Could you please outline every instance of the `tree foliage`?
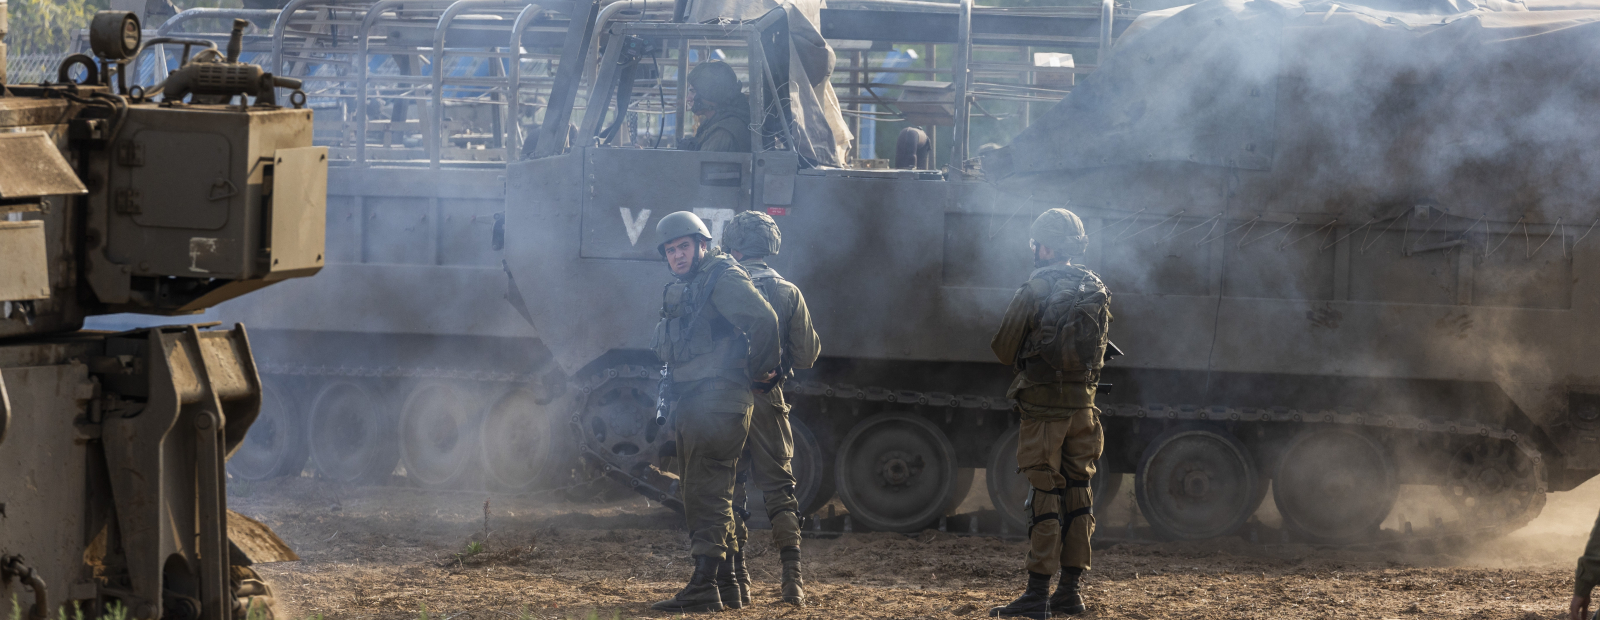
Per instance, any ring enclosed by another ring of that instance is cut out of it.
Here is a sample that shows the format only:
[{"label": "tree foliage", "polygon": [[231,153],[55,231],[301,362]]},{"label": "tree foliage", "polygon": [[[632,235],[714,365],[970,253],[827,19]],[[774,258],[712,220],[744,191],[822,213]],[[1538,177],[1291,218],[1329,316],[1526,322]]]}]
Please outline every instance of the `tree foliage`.
[{"label": "tree foliage", "polygon": [[62,53],[67,49],[75,32],[87,26],[94,13],[105,8],[108,0],[9,0],[9,29],[7,40],[10,55],[24,55],[48,53]]},{"label": "tree foliage", "polygon": [[[9,0],[9,32],[5,38],[11,55],[49,54],[54,55],[65,54],[76,32],[86,28],[95,13],[109,8],[110,0]],[[236,8],[242,5],[240,0],[172,0],[177,10],[199,7],[225,7]],[[146,24],[146,28],[153,28],[158,24]]]}]

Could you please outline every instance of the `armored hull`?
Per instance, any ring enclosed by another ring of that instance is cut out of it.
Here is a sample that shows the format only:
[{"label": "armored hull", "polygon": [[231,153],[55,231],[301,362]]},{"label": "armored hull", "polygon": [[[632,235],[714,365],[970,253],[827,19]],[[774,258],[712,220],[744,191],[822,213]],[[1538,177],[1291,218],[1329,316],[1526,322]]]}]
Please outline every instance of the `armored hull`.
[{"label": "armored hull", "polygon": [[[142,47],[137,16],[106,10],[92,22],[93,54],[66,59],[60,73],[77,81],[41,86],[8,85],[0,107],[0,194],[0,461],[9,475],[0,484],[0,597],[17,600],[33,620],[74,613],[147,619],[272,617],[272,593],[251,568],[254,563],[298,559],[267,527],[226,509],[226,463],[257,419],[263,391],[243,326],[175,325],[116,333],[80,330],[86,318],[127,311],[168,317],[189,314],[282,280],[312,275],[321,267],[327,150],[311,146],[311,112],[274,105],[269,94],[198,80],[206,95],[154,103],[94,70],[137,56]],[[252,69],[214,50],[173,75],[235,75]]]}]

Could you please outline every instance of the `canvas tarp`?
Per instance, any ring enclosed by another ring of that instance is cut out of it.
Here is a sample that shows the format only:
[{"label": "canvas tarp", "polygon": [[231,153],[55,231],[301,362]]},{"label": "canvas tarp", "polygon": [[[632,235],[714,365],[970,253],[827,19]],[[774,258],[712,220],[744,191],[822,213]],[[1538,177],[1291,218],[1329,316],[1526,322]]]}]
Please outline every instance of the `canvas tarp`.
[{"label": "canvas tarp", "polygon": [[[802,0],[796,3],[767,0],[692,0],[689,10],[689,21],[697,23],[725,20],[754,21],[774,9],[782,8],[788,12],[790,39],[788,81],[790,117],[795,120],[791,130],[801,154],[820,164],[839,165],[845,160],[853,137],[840,111],[840,106],[830,80],[835,59],[834,52],[818,31],[823,0]],[[760,85],[752,78],[752,87]]]}]

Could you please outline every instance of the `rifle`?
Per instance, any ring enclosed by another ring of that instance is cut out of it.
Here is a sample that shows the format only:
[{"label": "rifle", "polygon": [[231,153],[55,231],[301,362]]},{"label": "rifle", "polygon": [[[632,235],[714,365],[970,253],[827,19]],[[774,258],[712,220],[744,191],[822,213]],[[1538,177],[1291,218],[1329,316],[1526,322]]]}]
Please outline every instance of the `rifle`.
[{"label": "rifle", "polygon": [[663,364],[660,370],[661,379],[658,385],[658,395],[655,421],[658,426],[665,426],[671,404],[673,382],[669,365]]}]

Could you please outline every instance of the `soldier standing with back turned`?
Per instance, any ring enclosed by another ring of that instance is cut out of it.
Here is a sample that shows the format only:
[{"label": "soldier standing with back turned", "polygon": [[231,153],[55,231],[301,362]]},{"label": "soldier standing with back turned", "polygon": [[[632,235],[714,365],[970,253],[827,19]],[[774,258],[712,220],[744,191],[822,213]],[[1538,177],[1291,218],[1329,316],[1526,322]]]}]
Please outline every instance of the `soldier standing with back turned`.
[{"label": "soldier standing with back turned", "polygon": [[665,287],[661,319],[656,329],[652,348],[665,364],[679,461],[680,487],[695,568],[689,583],[673,598],[652,604],[652,609],[670,612],[721,611],[724,607],[716,581],[719,565],[728,560],[734,540],[732,501],[737,462],[750,427],[753,379],[770,383],[776,376],[780,358],[777,316],[732,257],[710,250],[711,234],[695,214],[684,211],[667,214],[657,225],[658,238],[665,240],[658,247],[675,279]]},{"label": "soldier standing with back turned", "polygon": [[[765,213],[746,211],[738,213],[725,227],[721,247],[736,258],[777,314],[782,348],[779,373],[770,389],[757,392],[745,451],[742,456],[734,500],[737,512],[744,516],[745,482],[750,478],[763,493],[766,512],[770,520],[773,544],[779,551],[782,568],[781,602],[803,606],[804,596],[800,565],[800,524],[799,505],[795,494],[796,482],[791,465],[794,444],[789,411],[781,386],[794,370],[810,368],[820,353],[820,339],[814,330],[804,298],[798,288],[765,263],[768,256],[779,254],[782,235],[775,221]],[[718,575],[725,604],[733,592],[743,604],[749,604],[749,577],[743,563],[743,548],[749,534],[742,517],[735,521],[737,545],[728,582]]]},{"label": "soldier standing with back turned", "polygon": [[[1108,341],[1109,293],[1096,274],[1071,262],[1086,251],[1087,239],[1081,220],[1067,209],[1048,209],[1029,228],[1036,269],[1015,295],[991,344],[1000,361],[1014,367],[1018,373],[1007,394],[1016,400],[1021,419],[1018,446],[1018,469],[1029,481],[1030,548],[1027,557],[1028,580],[1025,592],[1009,605],[993,608],[990,616],[1038,618],[1078,614],[1086,611],[1079,590],[1079,578],[1091,565],[1090,539],[1094,529],[1090,482],[1105,441],[1093,400]],[[1058,569],[1062,575],[1054,595],[1049,594],[1049,580]]]}]

